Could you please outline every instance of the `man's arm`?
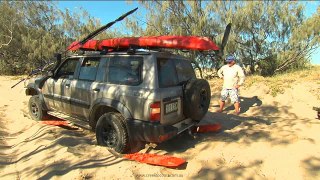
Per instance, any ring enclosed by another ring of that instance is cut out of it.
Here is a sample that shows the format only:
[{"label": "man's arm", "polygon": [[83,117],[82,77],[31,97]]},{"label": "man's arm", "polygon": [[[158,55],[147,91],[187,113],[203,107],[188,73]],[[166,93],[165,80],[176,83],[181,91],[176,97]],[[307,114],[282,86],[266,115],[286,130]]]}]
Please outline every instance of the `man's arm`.
[{"label": "man's arm", "polygon": [[217,73],[220,78],[223,78],[223,65],[218,71]]},{"label": "man's arm", "polygon": [[238,84],[239,86],[243,84],[245,79],[245,75],[243,70],[239,65],[238,71],[238,75],[239,79]]}]

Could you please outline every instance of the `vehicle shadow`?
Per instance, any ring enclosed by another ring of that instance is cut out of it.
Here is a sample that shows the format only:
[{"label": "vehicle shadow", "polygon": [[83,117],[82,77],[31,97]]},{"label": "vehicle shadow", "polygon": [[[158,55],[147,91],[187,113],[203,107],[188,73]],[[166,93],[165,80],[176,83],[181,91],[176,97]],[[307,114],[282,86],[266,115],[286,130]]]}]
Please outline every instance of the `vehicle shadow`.
[{"label": "vehicle shadow", "polygon": [[[244,116],[240,116],[232,114],[218,113],[208,112],[204,119],[200,124],[217,124],[217,123],[221,125],[221,129],[217,132],[212,132],[200,134],[200,133],[193,136],[186,132],[183,133],[174,138],[160,144],[154,150],[163,150],[169,152],[167,153],[184,152],[191,148],[195,148],[196,145],[209,140],[222,141],[227,143],[236,142],[242,137],[246,136],[245,130],[252,126],[256,124],[260,124],[268,126],[271,125],[272,121],[260,117]],[[268,135],[262,133],[255,135],[256,139],[251,138],[247,143],[251,143],[256,140],[265,136],[268,137]],[[238,133],[227,132],[241,125],[244,130]],[[208,148],[205,145],[203,148],[204,149]]]},{"label": "vehicle shadow", "polygon": [[[221,130],[217,132],[198,134],[195,138],[187,133],[183,133],[172,139],[163,143],[159,144],[155,150],[162,150],[168,153],[176,153],[183,152],[191,148],[193,148],[202,142],[218,141],[226,143],[231,143],[239,141],[240,139],[245,143],[249,145],[259,140],[265,140],[272,141],[276,144],[283,144],[288,143],[289,140],[285,138],[280,140],[273,137],[268,127],[271,126],[277,127],[280,126],[285,126],[285,124],[277,125],[273,125],[279,120],[276,118],[272,118],[271,115],[276,115],[280,113],[287,112],[289,107],[284,106],[284,107],[279,108],[277,103],[270,105],[266,105],[262,106],[263,102],[256,96],[251,97],[241,97],[241,107],[242,107],[240,115],[233,114],[233,110],[229,115],[228,111],[232,110],[233,106],[227,107],[223,113],[211,112],[209,111],[203,119],[200,124],[215,124],[217,123],[221,125]],[[250,116],[241,113],[247,112],[251,108],[255,107],[259,105],[259,108],[255,108],[250,112]],[[289,114],[293,119],[296,118],[295,114]],[[252,127],[262,126],[261,130]],[[206,145],[201,148],[206,149],[210,145]],[[291,121],[292,123],[296,123],[296,121]],[[282,132],[280,129],[281,133],[288,133],[286,132]],[[211,111],[215,111],[212,108]]]}]

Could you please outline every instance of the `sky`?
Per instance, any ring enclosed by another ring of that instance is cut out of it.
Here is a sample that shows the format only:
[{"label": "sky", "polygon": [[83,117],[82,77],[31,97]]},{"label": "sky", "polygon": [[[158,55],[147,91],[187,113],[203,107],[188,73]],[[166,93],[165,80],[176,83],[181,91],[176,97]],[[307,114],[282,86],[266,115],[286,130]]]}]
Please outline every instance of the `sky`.
[{"label": "sky", "polygon": [[[71,11],[77,11],[81,7],[89,12],[91,16],[95,17],[100,19],[102,24],[105,24],[116,19],[121,15],[137,7],[140,7],[135,13],[138,17],[142,15],[145,11],[139,5],[139,3],[135,1],[129,1],[120,0],[118,1],[58,1],[58,6],[60,9],[64,9],[68,8]],[[306,5],[305,13],[307,17],[312,15],[316,10],[319,5],[320,7],[320,1],[303,1]],[[320,47],[312,53],[311,58],[311,64],[320,64]],[[115,27],[119,27],[124,26],[124,20],[119,23],[115,24]]]}]

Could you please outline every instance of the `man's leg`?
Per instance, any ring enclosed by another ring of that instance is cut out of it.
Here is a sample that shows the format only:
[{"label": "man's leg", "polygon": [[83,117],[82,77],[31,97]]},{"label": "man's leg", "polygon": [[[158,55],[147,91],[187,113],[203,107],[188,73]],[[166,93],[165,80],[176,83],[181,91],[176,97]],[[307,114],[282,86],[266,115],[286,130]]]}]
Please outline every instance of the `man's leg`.
[{"label": "man's leg", "polygon": [[235,113],[239,114],[240,112],[240,103],[239,102],[235,102],[234,105],[235,109]]},{"label": "man's leg", "polygon": [[235,109],[235,113],[238,114],[240,113],[240,103],[239,99],[238,90],[236,89],[232,89],[231,93],[230,91],[230,98],[232,103],[233,101]]},{"label": "man's leg", "polygon": [[223,89],[221,92],[221,96],[219,102],[220,107],[218,111],[218,112],[222,112],[225,105],[225,101],[227,100],[228,94],[228,90],[227,89]]},{"label": "man's leg", "polygon": [[225,104],[225,101],[222,101],[221,99],[219,100],[220,108],[218,111],[218,112],[222,112]]}]

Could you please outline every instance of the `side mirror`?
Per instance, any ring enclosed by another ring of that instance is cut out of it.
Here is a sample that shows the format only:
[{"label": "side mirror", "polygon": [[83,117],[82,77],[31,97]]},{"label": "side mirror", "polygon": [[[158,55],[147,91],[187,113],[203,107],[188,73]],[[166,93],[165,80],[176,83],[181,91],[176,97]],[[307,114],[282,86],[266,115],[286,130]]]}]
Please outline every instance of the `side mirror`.
[{"label": "side mirror", "polygon": [[51,70],[54,71],[58,68],[58,67],[60,64],[62,60],[62,55],[58,53],[56,53],[55,56],[57,61],[55,67]]},{"label": "side mirror", "polygon": [[62,58],[62,55],[60,53],[56,53],[55,56],[57,61],[60,62],[61,62]]}]

